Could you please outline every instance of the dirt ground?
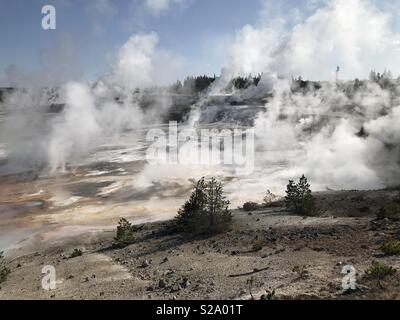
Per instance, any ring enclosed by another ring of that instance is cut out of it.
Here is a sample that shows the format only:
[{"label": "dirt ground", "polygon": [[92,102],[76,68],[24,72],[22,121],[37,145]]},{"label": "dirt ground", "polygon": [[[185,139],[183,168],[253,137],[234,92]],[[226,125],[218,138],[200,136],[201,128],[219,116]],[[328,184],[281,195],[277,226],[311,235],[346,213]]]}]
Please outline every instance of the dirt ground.
[{"label": "dirt ground", "polygon": [[[0,285],[0,299],[252,299],[258,299],[268,291],[275,291],[274,299],[400,299],[400,256],[383,257],[380,247],[387,239],[400,238],[400,221],[376,220],[376,213],[382,205],[397,196],[397,190],[377,191],[331,191],[317,194],[318,205],[323,216],[306,218],[292,215],[279,206],[249,212],[233,210],[233,228],[227,233],[205,238],[189,238],[165,232],[168,221],[142,225],[136,236],[136,243],[123,249],[113,249],[112,245],[115,229],[92,232],[70,238],[41,242],[34,252],[27,252],[20,248],[8,253],[7,258],[11,272],[7,280]],[[381,281],[367,280],[363,274],[373,261],[384,263],[398,270],[396,274]],[[357,291],[344,292],[342,285],[342,268],[351,264],[356,270]],[[47,291],[42,288],[42,268],[48,265],[54,266],[56,271],[56,289]],[[75,248],[83,250],[83,256],[69,258]],[[293,272],[295,267],[303,272]]]}]

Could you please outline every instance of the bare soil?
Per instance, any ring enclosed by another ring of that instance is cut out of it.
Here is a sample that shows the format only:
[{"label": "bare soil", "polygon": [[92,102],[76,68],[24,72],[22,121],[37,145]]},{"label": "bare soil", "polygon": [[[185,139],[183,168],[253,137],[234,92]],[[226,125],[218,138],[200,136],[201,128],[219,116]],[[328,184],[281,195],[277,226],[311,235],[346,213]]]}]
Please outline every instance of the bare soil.
[{"label": "bare soil", "polygon": [[[229,232],[213,236],[192,238],[168,232],[168,221],[164,222],[144,224],[136,236],[136,243],[123,249],[112,249],[115,229],[92,232],[56,241],[40,241],[35,246],[35,251],[29,252],[20,247],[7,253],[8,263],[11,273],[6,281],[0,285],[0,299],[252,299],[258,299],[268,291],[275,290],[275,299],[400,299],[400,256],[383,256],[380,247],[387,239],[399,239],[400,221],[376,220],[376,213],[383,204],[394,199],[398,193],[395,189],[378,191],[331,191],[316,194],[321,216],[305,218],[292,215],[279,205],[250,212],[233,210],[233,226]],[[398,270],[396,274],[380,281],[366,279],[364,273],[374,260],[384,263]],[[341,272],[345,265],[352,265],[357,271],[357,291],[343,292],[342,281],[344,276]],[[57,283],[55,290],[47,291],[42,288],[42,268],[46,265],[55,266]],[[75,248],[82,249],[83,256],[69,258]],[[292,270],[297,267],[305,272],[301,274]]]}]

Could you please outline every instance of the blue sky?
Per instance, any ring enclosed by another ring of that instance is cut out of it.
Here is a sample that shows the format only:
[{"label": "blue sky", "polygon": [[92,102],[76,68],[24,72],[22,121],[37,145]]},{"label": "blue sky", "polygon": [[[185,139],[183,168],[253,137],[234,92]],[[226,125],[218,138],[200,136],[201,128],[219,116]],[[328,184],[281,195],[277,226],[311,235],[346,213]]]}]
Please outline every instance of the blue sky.
[{"label": "blue sky", "polygon": [[[184,4],[174,3],[167,9],[160,12],[153,12],[145,6],[144,1],[121,0],[109,1],[110,8],[100,9],[96,7],[96,0],[60,0],[56,1],[26,0],[0,0],[0,37],[1,41],[0,58],[0,71],[12,64],[22,71],[31,71],[43,64],[50,58],[56,60],[63,46],[70,46],[68,61],[76,64],[88,78],[103,73],[108,66],[109,55],[126,41],[134,33],[154,31],[159,35],[159,46],[166,50],[170,50],[190,61],[194,72],[212,73],[221,71],[221,64],[208,47],[219,37],[227,39],[245,24],[250,23],[256,19],[260,4],[259,0],[246,1],[238,0],[191,0]],[[57,29],[53,31],[44,31],[41,27],[41,7],[46,4],[53,4],[57,11]]]},{"label": "blue sky", "polygon": [[[159,47],[182,57],[187,63],[187,73],[219,73],[224,64],[223,47],[233,41],[237,32],[246,24],[256,24],[266,4],[273,8],[280,7],[280,13],[293,12],[296,7],[300,17],[309,10],[316,10],[325,0],[269,0],[124,0],[0,0],[0,72],[13,65],[21,72],[37,72],[46,68],[50,69],[57,65],[64,64],[63,70],[72,75],[92,79],[104,73],[110,64],[110,58],[115,50],[126,42],[131,35],[153,31],[159,35]],[[41,7],[47,4],[55,5],[57,12],[57,31],[44,31],[41,27]],[[398,1],[386,1],[372,1],[385,9],[399,8]],[[148,5],[147,1],[161,5],[155,8]],[[270,18],[274,19],[274,10],[271,9]],[[394,21],[394,26],[398,30],[398,22]]]}]

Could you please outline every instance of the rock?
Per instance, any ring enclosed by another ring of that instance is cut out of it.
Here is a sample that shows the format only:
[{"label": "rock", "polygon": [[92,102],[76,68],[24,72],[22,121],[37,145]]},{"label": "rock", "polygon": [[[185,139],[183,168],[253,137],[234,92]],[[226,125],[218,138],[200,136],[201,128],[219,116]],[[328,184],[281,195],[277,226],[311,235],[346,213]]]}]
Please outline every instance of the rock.
[{"label": "rock", "polygon": [[245,289],[241,289],[239,293],[241,295],[245,295],[247,292],[247,290]]},{"label": "rock", "polygon": [[169,261],[168,257],[165,257],[162,261],[162,263],[165,263]]},{"label": "rock", "polygon": [[153,286],[150,286],[146,288],[146,291],[153,292],[154,290]]},{"label": "rock", "polygon": [[164,289],[167,285],[165,281],[162,279],[160,280],[159,281],[158,286],[160,289]]},{"label": "rock", "polygon": [[190,285],[190,281],[186,278],[184,278],[182,284],[181,283],[182,288],[188,288]]},{"label": "rock", "polygon": [[148,260],[144,260],[141,265],[142,268],[146,268],[146,267],[150,266],[150,264]]},{"label": "rock", "polygon": [[196,285],[194,289],[195,290],[204,290],[208,288],[203,284],[196,284]]},{"label": "rock", "polygon": [[169,276],[169,277],[173,275],[175,272],[172,270],[166,270],[164,273],[165,276]]},{"label": "rock", "polygon": [[170,292],[172,293],[180,291],[182,289],[180,285],[179,284],[175,284],[170,287]]}]

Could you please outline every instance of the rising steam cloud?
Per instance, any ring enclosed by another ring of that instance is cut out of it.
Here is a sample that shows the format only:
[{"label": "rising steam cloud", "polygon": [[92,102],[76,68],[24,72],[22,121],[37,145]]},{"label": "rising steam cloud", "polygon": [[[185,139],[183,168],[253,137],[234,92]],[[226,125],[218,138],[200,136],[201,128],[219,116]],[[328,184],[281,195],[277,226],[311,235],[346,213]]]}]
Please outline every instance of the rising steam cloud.
[{"label": "rising steam cloud", "polygon": [[[53,173],[66,170],[66,164],[74,162],[100,144],[108,137],[112,136],[116,137],[125,130],[131,130],[146,123],[159,122],[163,114],[170,107],[170,100],[159,91],[157,96],[155,110],[150,109],[145,112],[139,107],[139,101],[143,94],[143,90],[150,87],[164,85],[172,81],[172,78],[181,73],[182,61],[179,57],[157,47],[159,37],[153,32],[148,34],[141,34],[133,36],[117,51],[110,72],[91,84],[80,82],[69,82],[59,88],[50,91],[31,87],[17,91],[8,97],[5,106],[6,111],[10,114],[10,118],[2,128],[2,140],[6,143],[9,150],[10,158],[6,170],[10,169],[32,167],[43,167],[47,163]],[[59,114],[48,115],[47,111],[49,103],[59,103],[65,102],[65,109]]]},{"label": "rising steam cloud", "polygon": [[342,79],[366,78],[372,69],[380,70],[391,69],[396,75],[400,73],[399,55],[400,49],[399,34],[391,30],[391,22],[395,18],[388,13],[380,11],[368,0],[331,0],[297,24],[291,26],[290,16],[284,11],[271,18],[267,4],[260,17],[257,24],[244,26],[237,34],[235,42],[228,54],[228,61],[225,71],[233,75],[241,75],[256,74],[260,72],[276,73],[288,78],[300,75],[304,78],[315,80],[335,80],[336,65],[341,67],[341,75]]},{"label": "rising steam cloud", "polygon": [[[269,163],[286,162],[287,166],[283,171],[264,178],[261,185],[279,185],[278,191],[282,191],[286,180],[305,173],[321,188],[329,187],[340,188],[376,188],[399,184],[399,128],[398,124],[400,83],[396,80],[391,80],[391,86],[384,88],[371,81],[365,82],[355,90],[357,83],[340,81],[353,77],[367,78],[371,69],[391,70],[398,74],[400,66],[398,35],[390,29],[392,16],[377,9],[371,2],[362,0],[332,0],[289,29],[282,27],[290,24],[283,15],[267,21],[263,15],[255,25],[247,25],[237,33],[236,40],[228,54],[228,62],[219,81],[213,88],[213,93],[219,93],[233,76],[264,73],[257,89],[252,88],[236,94],[247,98],[261,92],[270,92],[273,97],[265,105],[267,112],[261,112],[254,123],[258,137],[257,145],[262,152],[259,157]],[[320,89],[293,92],[290,79],[300,75],[304,78],[328,81],[319,83]],[[281,158],[275,156],[275,151],[282,149],[299,151],[289,157],[287,153]],[[336,65],[340,66],[339,80],[336,84]],[[359,131],[365,131],[363,135],[359,135]]]},{"label": "rising steam cloud", "polygon": [[[288,21],[282,16],[272,20],[262,15],[256,23],[244,26],[238,33],[227,55],[227,60],[221,76],[210,91],[210,95],[222,92],[233,76],[263,73],[259,86],[234,93],[240,98],[268,96],[264,112],[259,113],[255,120],[257,163],[259,171],[272,163],[286,163],[282,168],[267,175],[254,175],[250,184],[246,186],[249,193],[260,194],[267,187],[275,186],[280,192],[287,180],[306,173],[318,188],[378,188],[399,183],[400,103],[400,81],[389,79],[389,86],[383,86],[374,81],[355,82],[346,80],[356,77],[364,80],[372,69],[380,70],[391,69],[394,75],[400,73],[399,36],[391,28],[391,15],[381,11],[368,0],[331,0],[298,22]],[[30,138],[28,148],[22,137],[7,126],[2,136],[9,139],[11,151],[16,157],[47,163],[53,172],[61,170],[100,143],[104,137],[119,134],[142,124],[160,121],[153,118],[169,108],[170,101],[160,98],[157,112],[144,113],[138,105],[138,95],[134,89],[166,84],[182,73],[182,59],[171,53],[158,48],[158,35],[154,33],[133,35],[119,50],[109,72],[93,84],[73,82],[64,85],[59,91],[66,104],[65,111],[49,119],[39,107],[29,109],[35,121],[29,122],[20,117],[17,123]],[[40,106],[43,99],[41,95],[19,92],[10,98],[8,105],[18,115],[21,106],[33,101],[35,106]],[[291,78],[301,76],[305,79],[322,80],[318,89],[293,90]],[[165,10],[171,1],[147,1],[156,10]],[[341,72],[336,73],[338,64]],[[290,152],[280,153],[283,149]]]}]

